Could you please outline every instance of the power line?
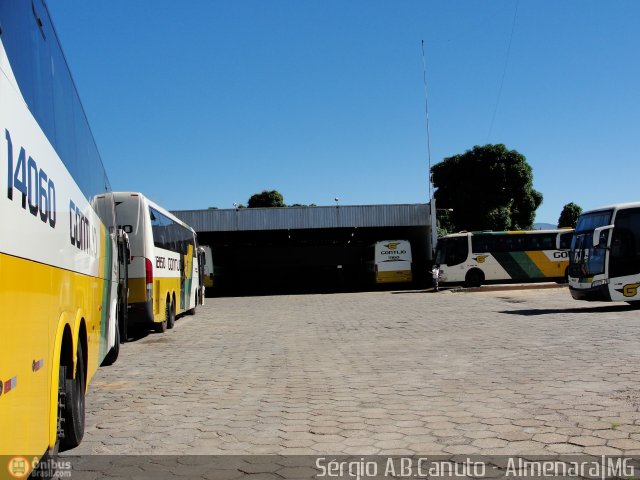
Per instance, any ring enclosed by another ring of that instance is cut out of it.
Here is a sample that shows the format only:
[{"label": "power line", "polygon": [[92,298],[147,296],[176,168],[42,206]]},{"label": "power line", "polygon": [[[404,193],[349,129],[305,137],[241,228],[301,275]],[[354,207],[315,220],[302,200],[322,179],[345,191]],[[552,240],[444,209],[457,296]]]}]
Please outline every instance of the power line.
[{"label": "power line", "polygon": [[517,14],[518,10],[519,0],[517,0],[513,17],[512,26],[508,44],[508,47],[503,70],[498,93],[493,113],[490,124],[489,132],[487,138],[487,143],[489,143],[493,127],[499,104],[502,92],[507,69],[509,61],[512,42],[514,34],[515,27]]}]

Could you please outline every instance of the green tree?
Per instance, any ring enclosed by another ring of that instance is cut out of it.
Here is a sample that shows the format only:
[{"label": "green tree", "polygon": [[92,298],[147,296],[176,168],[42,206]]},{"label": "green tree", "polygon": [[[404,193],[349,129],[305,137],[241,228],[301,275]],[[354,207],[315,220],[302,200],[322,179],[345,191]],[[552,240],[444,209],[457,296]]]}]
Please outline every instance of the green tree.
[{"label": "green tree", "polygon": [[573,202],[572,202],[565,205],[562,211],[558,220],[558,228],[575,228],[578,218],[582,213],[582,208]]},{"label": "green tree", "polygon": [[251,196],[248,201],[247,207],[250,208],[277,207],[285,207],[284,200],[282,194],[275,190],[270,191],[264,190],[260,193],[257,193]]},{"label": "green tree", "polygon": [[447,209],[436,209],[436,222],[437,236],[440,237],[446,236],[450,233],[455,233],[456,231],[451,221],[451,212]]},{"label": "green tree", "polygon": [[542,202],[543,195],[533,188],[531,167],[527,162],[525,156],[514,150],[509,150],[502,144],[476,146],[462,154],[446,158],[431,168],[433,184],[437,189],[434,194],[438,206],[453,209],[448,219],[453,231],[528,229],[532,227],[536,210]]}]

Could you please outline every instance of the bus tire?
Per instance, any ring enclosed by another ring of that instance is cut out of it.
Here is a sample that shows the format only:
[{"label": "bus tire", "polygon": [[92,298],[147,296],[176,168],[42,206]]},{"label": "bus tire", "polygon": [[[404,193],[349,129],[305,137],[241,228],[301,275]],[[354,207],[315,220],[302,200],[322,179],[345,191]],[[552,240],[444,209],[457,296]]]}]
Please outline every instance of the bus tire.
[{"label": "bus tire", "polygon": [[165,320],[167,329],[171,329],[174,327],[175,321],[175,310],[172,302],[168,301],[166,304],[165,311]]},{"label": "bus tire", "polygon": [[102,362],[101,366],[108,366],[113,365],[116,361],[119,355],[120,347],[120,334],[119,321],[116,326],[115,337],[115,341],[114,345],[107,354]]},{"label": "bus tire", "polygon": [[61,450],[66,450],[77,447],[83,438],[85,426],[85,394],[86,384],[84,359],[82,342],[79,338],[77,347],[76,360],[76,374],[74,378],[69,378],[68,372],[65,372],[64,383],[64,422],[63,429],[64,435],[60,443]]},{"label": "bus tire", "polygon": [[167,328],[167,321],[165,317],[165,320],[161,322],[155,322],[154,325],[154,329],[156,333],[162,333],[166,332]]},{"label": "bus tire", "polygon": [[477,288],[481,286],[484,280],[484,275],[482,271],[477,269],[472,269],[466,274],[465,281],[465,287]]}]

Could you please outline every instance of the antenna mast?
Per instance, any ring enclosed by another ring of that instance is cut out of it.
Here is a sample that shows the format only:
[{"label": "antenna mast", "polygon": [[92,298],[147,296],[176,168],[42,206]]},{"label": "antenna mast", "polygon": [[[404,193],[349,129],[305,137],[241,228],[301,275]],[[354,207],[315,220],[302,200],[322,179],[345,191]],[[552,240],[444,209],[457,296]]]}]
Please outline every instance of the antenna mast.
[{"label": "antenna mast", "polygon": [[431,154],[430,133],[429,120],[428,97],[427,79],[426,72],[426,64],[425,49],[424,40],[422,40],[422,52],[423,74],[423,79],[425,98],[426,129],[427,140],[428,158],[428,163],[429,171],[428,169],[429,187],[429,200],[431,203],[432,195],[432,186],[431,163]]}]

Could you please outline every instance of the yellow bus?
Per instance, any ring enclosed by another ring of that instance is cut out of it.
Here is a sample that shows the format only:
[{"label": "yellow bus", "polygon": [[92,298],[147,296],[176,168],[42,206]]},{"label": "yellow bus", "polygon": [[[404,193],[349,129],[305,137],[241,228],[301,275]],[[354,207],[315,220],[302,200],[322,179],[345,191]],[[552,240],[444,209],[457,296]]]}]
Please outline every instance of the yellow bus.
[{"label": "yellow bus", "polygon": [[201,282],[200,265],[196,233],[193,229],[166,210],[138,192],[117,192],[114,194],[116,205],[116,214],[118,225],[128,235],[131,252],[131,260],[129,266],[129,286],[128,311],[129,323],[150,326],[160,333],[173,328],[176,317],[184,313],[194,313],[196,306],[203,303],[204,295],[204,288]]},{"label": "yellow bus", "polygon": [[412,271],[412,254],[411,245],[408,240],[380,240],[369,246],[367,250],[366,269],[374,284],[405,283],[412,282],[413,278]]},{"label": "yellow bus", "polygon": [[2,310],[0,317],[0,455],[11,460],[0,468],[4,472],[27,474],[42,456],[79,445],[84,433],[86,387],[101,364],[116,361],[119,344],[118,312],[122,312],[119,282],[119,266],[127,263],[117,256],[121,250],[115,220],[115,206],[109,182],[46,6],[42,1],[0,1],[0,183],[3,187],[0,203],[0,303]]}]

